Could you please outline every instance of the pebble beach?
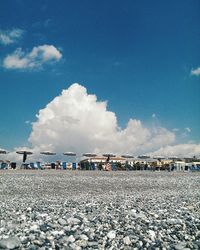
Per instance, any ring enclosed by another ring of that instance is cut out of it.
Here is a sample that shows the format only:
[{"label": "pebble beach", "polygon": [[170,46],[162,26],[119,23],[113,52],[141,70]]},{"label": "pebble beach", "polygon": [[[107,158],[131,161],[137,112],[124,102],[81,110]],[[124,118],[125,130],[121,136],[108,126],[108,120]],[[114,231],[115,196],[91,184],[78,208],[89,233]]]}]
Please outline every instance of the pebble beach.
[{"label": "pebble beach", "polygon": [[200,249],[200,174],[188,172],[159,172],[137,171],[118,171],[114,172],[96,171],[72,171],[50,170],[45,171],[35,170],[9,170],[0,172],[0,249],[28,249],[32,250],[61,249],[111,249],[177,249]]}]

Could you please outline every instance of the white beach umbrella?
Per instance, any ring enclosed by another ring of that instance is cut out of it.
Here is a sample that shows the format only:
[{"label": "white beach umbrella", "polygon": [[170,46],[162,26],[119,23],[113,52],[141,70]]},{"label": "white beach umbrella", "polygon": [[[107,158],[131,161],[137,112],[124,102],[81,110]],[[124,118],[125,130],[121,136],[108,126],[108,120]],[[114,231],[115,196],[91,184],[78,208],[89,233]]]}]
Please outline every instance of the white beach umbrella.
[{"label": "white beach umbrella", "polygon": [[150,158],[150,156],[144,155],[140,155],[136,158],[142,159],[146,159]]},{"label": "white beach umbrella", "polygon": [[56,153],[54,152],[47,151],[44,151],[40,152],[40,154],[47,155],[56,155]]},{"label": "white beach umbrella", "polygon": [[134,158],[134,156],[129,154],[123,154],[125,155],[121,155],[121,157],[129,159],[127,158]]},{"label": "white beach umbrella", "polygon": [[106,153],[102,155],[105,157],[116,157],[116,155],[112,153]]},{"label": "white beach umbrella", "polygon": [[[1,149],[0,150],[0,154],[4,154],[4,155],[8,153],[8,151]],[[6,160],[0,160],[0,162],[4,162]],[[4,157],[3,156],[3,158],[4,158]]]},{"label": "white beach umbrella", "polygon": [[89,157],[93,157],[97,156],[97,154],[91,153],[84,153],[83,156]]},{"label": "white beach umbrella", "polygon": [[167,157],[161,156],[153,156],[153,159],[165,159]]},{"label": "white beach umbrella", "polygon": [[72,152],[64,152],[63,155],[70,156],[76,156],[76,153]]},{"label": "white beach umbrella", "polygon": [[5,150],[0,150],[0,154],[7,154],[9,152]]},{"label": "white beach umbrella", "polygon": [[106,162],[108,163],[110,161],[110,157],[116,157],[116,155],[112,153],[106,153],[102,155],[105,157],[107,157]]}]

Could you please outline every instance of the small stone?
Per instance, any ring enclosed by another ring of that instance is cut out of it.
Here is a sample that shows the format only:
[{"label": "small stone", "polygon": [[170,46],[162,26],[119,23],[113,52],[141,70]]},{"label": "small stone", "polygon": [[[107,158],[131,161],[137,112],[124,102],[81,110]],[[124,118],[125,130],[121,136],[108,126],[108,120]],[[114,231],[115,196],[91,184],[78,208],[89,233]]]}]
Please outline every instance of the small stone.
[{"label": "small stone", "polygon": [[139,241],[138,244],[141,248],[143,246],[143,242],[141,241]]},{"label": "small stone", "polygon": [[59,235],[64,235],[64,231],[63,230],[57,231],[59,230],[56,230],[51,232],[52,234],[52,235],[56,236]]},{"label": "small stone", "polygon": [[26,216],[25,215],[21,215],[21,220],[25,220],[24,221],[26,220]]},{"label": "small stone", "polygon": [[44,232],[47,232],[48,230],[48,225],[47,224],[44,224],[40,225],[40,230]]},{"label": "small stone", "polygon": [[73,225],[74,224],[75,225],[80,223],[81,221],[79,219],[72,217],[71,217],[67,219],[68,224],[72,224]]},{"label": "small stone", "polygon": [[156,236],[155,232],[152,230],[148,230],[148,233],[152,241],[154,241]]},{"label": "small stone", "polygon": [[183,250],[185,248],[186,244],[185,242],[180,242],[182,243],[179,243],[175,245],[174,246],[175,250]]},{"label": "small stone", "polygon": [[36,230],[37,232],[39,228],[38,225],[34,224],[36,225],[32,225],[30,228],[30,231],[36,232]]},{"label": "small stone", "polygon": [[141,212],[137,214],[135,214],[136,219],[137,218],[141,218],[139,219],[145,220],[146,219],[146,215],[142,212]]},{"label": "small stone", "polygon": [[167,223],[171,225],[181,224],[183,222],[179,219],[175,219],[171,218],[173,219],[169,219],[168,218]]},{"label": "small stone", "polygon": [[97,247],[98,246],[98,242],[92,241],[90,242],[88,242],[88,246],[91,247]]},{"label": "small stone", "polygon": [[86,243],[89,241],[82,239],[77,241],[76,240],[76,245],[84,248],[87,247],[88,244]]},{"label": "small stone", "polygon": [[131,215],[135,216],[137,212],[135,209],[131,209],[129,213]]},{"label": "small stone", "polygon": [[76,245],[75,243],[72,243],[68,246],[72,249],[77,250],[81,250],[82,248],[81,247]]},{"label": "small stone", "polygon": [[26,236],[22,236],[20,237],[21,243],[26,244],[28,242],[28,238]]},{"label": "small stone", "polygon": [[71,231],[71,227],[70,226],[67,226],[63,227],[64,230],[68,232],[69,231]]},{"label": "small stone", "polygon": [[107,237],[110,239],[114,239],[116,236],[116,232],[114,230],[110,230],[112,231],[108,232]]},{"label": "small stone", "polygon": [[0,250],[1,248],[5,249],[3,248],[10,249],[14,249],[19,247],[21,243],[18,237],[14,236],[6,239],[0,240]]},{"label": "small stone", "polygon": [[68,223],[64,220],[65,219],[59,218],[58,221],[59,224],[64,226],[65,225]]},{"label": "small stone", "polygon": [[47,238],[47,240],[51,241],[55,238],[51,235],[49,235],[45,238]]},{"label": "small stone", "polygon": [[42,246],[43,243],[42,242],[38,240],[34,240],[33,242],[35,245]]},{"label": "small stone", "polygon": [[123,238],[123,241],[125,245],[130,245],[131,243],[129,236],[127,236]]},{"label": "small stone", "polygon": [[70,235],[67,239],[67,241],[72,243],[75,242],[75,239],[73,235]]},{"label": "small stone", "polygon": [[87,235],[83,234],[81,234],[80,236],[80,240],[81,239],[88,241],[88,239]]},{"label": "small stone", "polygon": [[30,234],[29,236],[29,240],[33,241],[34,239],[35,241],[35,235],[34,234]]}]

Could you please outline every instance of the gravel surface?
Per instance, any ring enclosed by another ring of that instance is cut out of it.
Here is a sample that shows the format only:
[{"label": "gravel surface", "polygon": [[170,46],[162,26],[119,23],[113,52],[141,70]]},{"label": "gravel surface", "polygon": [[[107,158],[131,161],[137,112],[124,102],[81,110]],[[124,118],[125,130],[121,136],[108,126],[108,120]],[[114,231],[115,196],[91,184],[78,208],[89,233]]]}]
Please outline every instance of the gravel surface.
[{"label": "gravel surface", "polygon": [[13,171],[0,171],[0,249],[39,249],[43,250],[48,249],[146,249],[200,249],[200,174],[196,173],[139,172],[119,172],[83,171],[35,171],[23,170]]}]

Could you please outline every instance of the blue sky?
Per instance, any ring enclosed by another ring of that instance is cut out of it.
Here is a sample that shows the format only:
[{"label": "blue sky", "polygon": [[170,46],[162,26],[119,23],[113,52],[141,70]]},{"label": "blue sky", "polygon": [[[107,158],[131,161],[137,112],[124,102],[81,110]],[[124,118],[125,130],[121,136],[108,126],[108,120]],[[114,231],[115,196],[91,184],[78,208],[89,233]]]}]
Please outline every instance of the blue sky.
[{"label": "blue sky", "polygon": [[[170,130],[177,130],[177,143],[185,143],[189,142],[200,143],[199,125],[200,121],[200,101],[199,97],[200,89],[200,75],[190,73],[200,67],[200,51],[199,47],[200,37],[200,4],[199,0],[155,1],[119,1],[115,0],[105,1],[86,0],[82,1],[26,1],[2,0],[0,4],[0,33],[8,36],[10,40],[0,40],[0,91],[1,95],[0,102],[1,115],[0,132],[0,147],[10,150],[15,147],[26,145],[32,128],[30,123],[36,121],[36,114],[64,89],[68,88],[72,83],[77,82],[86,87],[89,94],[95,94],[100,101],[108,100],[108,109],[116,113],[119,125],[124,128],[131,117],[141,120],[147,125],[155,123]],[[22,57],[29,56],[34,47],[38,48],[37,56],[31,61],[38,60],[34,66],[13,67],[5,66],[5,58],[18,50],[15,54]],[[45,59],[40,56],[45,51],[43,45],[52,45],[61,54],[52,54],[50,59]],[[14,34],[9,33],[18,30]]]}]

